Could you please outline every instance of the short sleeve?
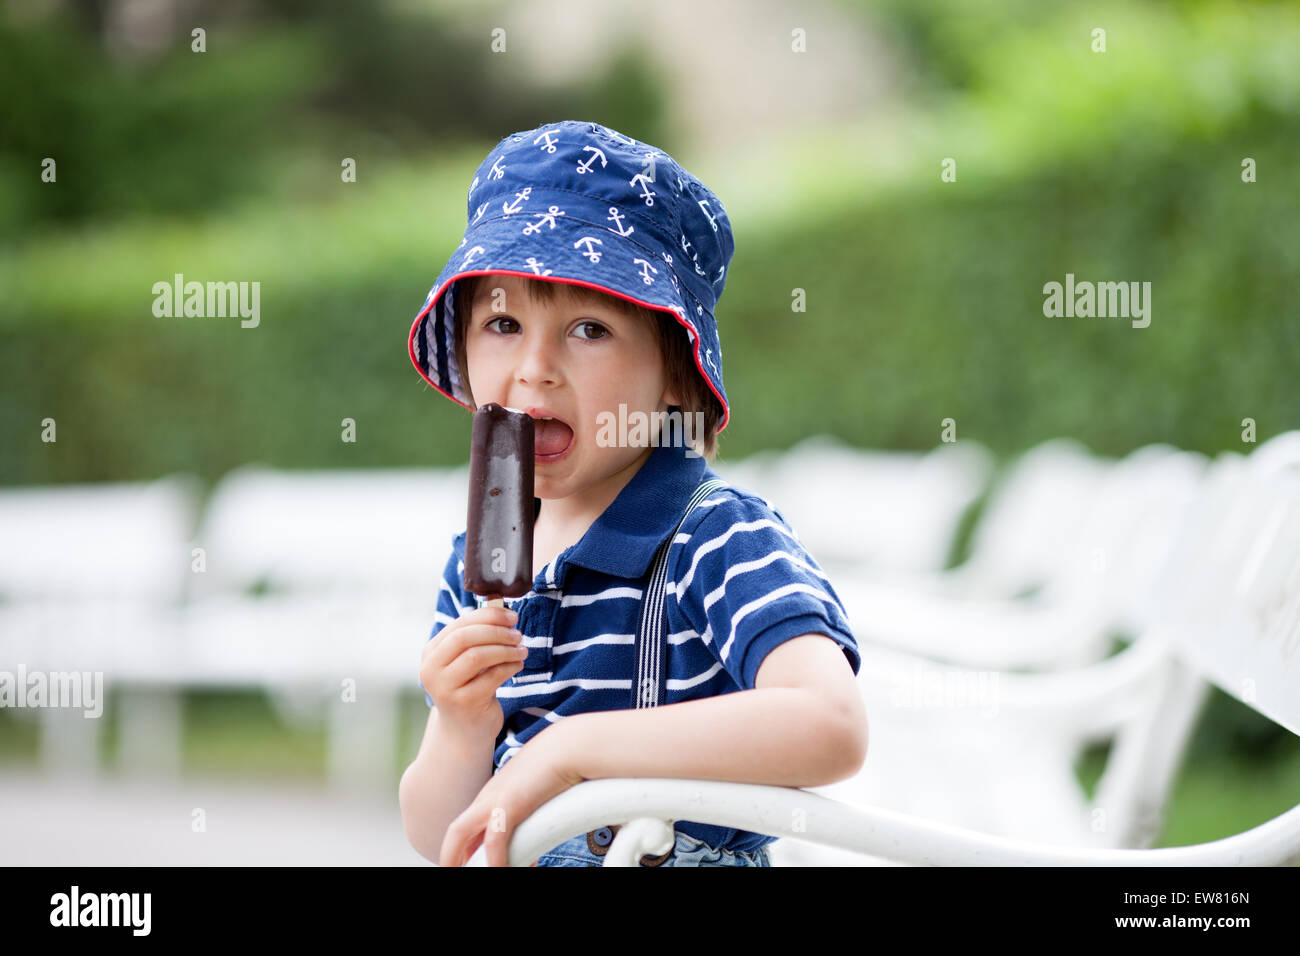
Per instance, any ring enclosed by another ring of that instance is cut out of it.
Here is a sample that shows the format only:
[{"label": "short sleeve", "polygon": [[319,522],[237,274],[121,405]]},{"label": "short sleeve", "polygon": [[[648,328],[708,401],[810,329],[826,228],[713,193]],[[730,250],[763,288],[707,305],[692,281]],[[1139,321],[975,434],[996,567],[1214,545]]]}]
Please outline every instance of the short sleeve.
[{"label": "short sleeve", "polygon": [[[428,640],[433,640],[443,628],[456,619],[470,606],[471,596],[465,592],[463,584],[463,570],[464,564],[463,551],[464,531],[453,538],[451,550],[443,571],[437,599],[434,623]],[[433,702],[426,690],[425,695],[428,706],[433,707]],[[424,691],[423,685],[417,675],[417,682]]]},{"label": "short sleeve", "polygon": [[[675,558],[672,571],[679,610],[710,651],[742,689],[753,689],[761,663],[768,653],[783,642],[812,632],[826,635],[841,646],[855,675],[861,670],[860,654],[845,611],[828,578],[778,511],[761,498],[744,492],[706,508]],[[692,515],[682,529],[689,528]]]}]

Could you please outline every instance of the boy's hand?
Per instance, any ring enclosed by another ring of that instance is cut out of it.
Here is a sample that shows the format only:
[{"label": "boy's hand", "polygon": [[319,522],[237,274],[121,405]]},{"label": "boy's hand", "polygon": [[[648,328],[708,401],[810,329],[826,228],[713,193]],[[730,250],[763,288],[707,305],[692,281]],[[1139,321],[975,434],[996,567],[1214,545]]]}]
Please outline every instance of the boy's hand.
[{"label": "boy's hand", "polygon": [[527,655],[518,631],[513,629],[517,619],[517,613],[506,608],[482,607],[465,613],[447,625],[423,647],[420,669],[421,682],[438,711],[438,720],[454,732],[472,740],[495,739],[504,722],[504,714],[495,692],[497,688],[522,667]]},{"label": "boy's hand", "polygon": [[440,866],[462,866],[479,847],[484,846],[487,866],[507,866],[509,842],[517,825],[549,800],[585,779],[576,768],[573,731],[583,715],[577,714],[545,728],[523,746],[488,781],[471,804],[447,828],[441,850]]}]

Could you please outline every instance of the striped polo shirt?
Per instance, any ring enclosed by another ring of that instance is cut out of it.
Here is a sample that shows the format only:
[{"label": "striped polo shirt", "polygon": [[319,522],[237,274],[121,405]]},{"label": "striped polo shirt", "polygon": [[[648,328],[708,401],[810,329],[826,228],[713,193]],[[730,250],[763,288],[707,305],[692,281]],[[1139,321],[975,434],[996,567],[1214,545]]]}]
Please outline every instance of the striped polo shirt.
[{"label": "striped polo shirt", "polygon": [[[494,773],[541,729],[572,714],[630,708],[637,665],[634,649],[643,591],[655,551],[674,529],[691,494],[700,481],[717,476],[702,457],[688,456],[683,446],[657,446],[626,486],[580,539],[536,573],[531,592],[505,603],[515,611],[528,653],[524,667],[496,690],[505,718],[494,752]],[[763,658],[782,642],[811,632],[827,635],[841,646],[856,676],[861,660],[844,609],[829,580],[778,511],[767,499],[732,485],[713,492],[690,514],[674,538],[667,557],[665,705],[753,688]],[[432,639],[461,612],[482,606],[484,599],[463,589],[465,531],[455,536],[439,594]],[[676,820],[676,829],[717,848],[752,850],[775,841],[774,837],[739,829]]]}]

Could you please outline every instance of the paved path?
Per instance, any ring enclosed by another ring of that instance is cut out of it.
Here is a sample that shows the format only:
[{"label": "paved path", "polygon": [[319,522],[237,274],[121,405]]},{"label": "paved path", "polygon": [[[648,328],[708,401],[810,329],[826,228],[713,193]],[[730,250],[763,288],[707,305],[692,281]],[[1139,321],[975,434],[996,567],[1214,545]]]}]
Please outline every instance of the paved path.
[{"label": "paved path", "polygon": [[[396,798],[335,795],[326,789],[299,784],[252,784],[218,780],[152,780],[145,778],[75,778],[9,771],[0,772],[0,866],[302,865],[432,866],[406,842]],[[771,851],[775,865],[888,866],[890,862],[785,839]],[[207,832],[195,832],[192,825],[196,808],[203,810]],[[481,853],[470,864],[480,865]]]},{"label": "paved path", "polygon": [[[257,785],[202,780],[171,781],[59,778],[28,772],[0,772],[0,864],[77,866],[140,865],[430,865],[405,840],[395,791],[391,799],[338,796],[324,789],[295,784]],[[207,832],[193,831],[194,809],[203,809]]]}]

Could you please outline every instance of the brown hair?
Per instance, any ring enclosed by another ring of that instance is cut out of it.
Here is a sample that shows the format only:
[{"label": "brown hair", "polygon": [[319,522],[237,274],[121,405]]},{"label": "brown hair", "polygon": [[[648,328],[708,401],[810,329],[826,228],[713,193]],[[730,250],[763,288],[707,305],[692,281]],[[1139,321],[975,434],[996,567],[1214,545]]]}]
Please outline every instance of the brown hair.
[{"label": "brown hair", "polygon": [[[656,328],[660,353],[669,384],[681,400],[680,411],[684,414],[703,413],[703,433],[696,436],[699,449],[710,464],[716,456],[718,426],[722,419],[723,407],[696,366],[686,331],[670,313],[637,305],[629,301],[588,288],[558,281],[532,280],[526,283],[533,300],[549,305],[558,295],[567,294],[578,299],[589,296],[611,303],[625,314],[637,317]],[[468,381],[464,331],[474,298],[483,281],[492,277],[483,274],[457,280],[454,287],[455,350],[466,393],[475,405]]]}]

